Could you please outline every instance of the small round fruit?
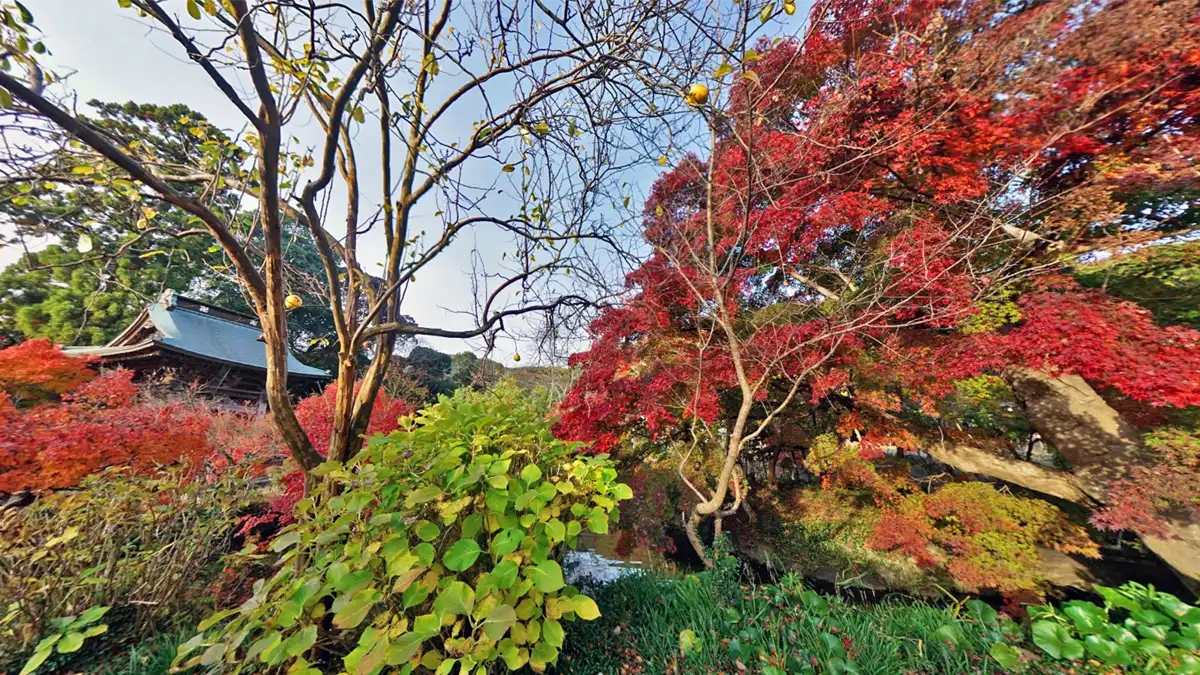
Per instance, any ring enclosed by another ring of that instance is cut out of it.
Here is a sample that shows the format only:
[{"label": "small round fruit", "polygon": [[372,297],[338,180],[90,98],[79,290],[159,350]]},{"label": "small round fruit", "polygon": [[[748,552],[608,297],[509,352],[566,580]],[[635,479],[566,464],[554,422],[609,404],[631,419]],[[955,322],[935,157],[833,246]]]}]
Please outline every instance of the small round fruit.
[{"label": "small round fruit", "polygon": [[303,300],[297,295],[291,294],[293,295],[288,295],[285,299],[285,307],[288,309],[295,309],[301,307],[303,304]]},{"label": "small round fruit", "polygon": [[794,2],[784,2],[783,8],[786,14],[790,16],[794,14],[796,10],[796,6]]},{"label": "small round fruit", "polygon": [[513,359],[515,362],[519,362],[521,359],[520,355],[518,354],[514,354]]},{"label": "small round fruit", "polygon": [[693,83],[689,89],[686,98],[688,104],[697,106],[706,104],[710,92],[706,84],[700,83]]}]

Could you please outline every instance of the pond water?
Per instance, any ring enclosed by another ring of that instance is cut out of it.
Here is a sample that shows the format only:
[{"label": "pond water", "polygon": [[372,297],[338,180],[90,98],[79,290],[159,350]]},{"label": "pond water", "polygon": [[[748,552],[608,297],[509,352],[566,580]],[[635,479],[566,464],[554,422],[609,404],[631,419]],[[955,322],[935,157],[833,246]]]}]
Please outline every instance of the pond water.
[{"label": "pond water", "polygon": [[584,531],[580,535],[577,549],[566,553],[564,557],[564,568],[568,582],[576,584],[590,580],[593,584],[605,584],[631,573],[652,568],[666,568],[680,572],[697,572],[703,569],[703,565],[682,530],[668,529],[666,533],[670,540],[671,552],[654,552],[642,547],[629,551],[617,551],[619,536],[616,532],[602,535]]},{"label": "pond water", "polygon": [[635,551],[632,555],[622,556],[615,553],[617,538],[614,534],[600,535],[586,531],[580,534],[577,550],[565,552],[564,561],[567,582],[578,585],[583,584],[602,585],[613,581],[623,576],[645,568],[649,561],[649,556],[643,551]]}]

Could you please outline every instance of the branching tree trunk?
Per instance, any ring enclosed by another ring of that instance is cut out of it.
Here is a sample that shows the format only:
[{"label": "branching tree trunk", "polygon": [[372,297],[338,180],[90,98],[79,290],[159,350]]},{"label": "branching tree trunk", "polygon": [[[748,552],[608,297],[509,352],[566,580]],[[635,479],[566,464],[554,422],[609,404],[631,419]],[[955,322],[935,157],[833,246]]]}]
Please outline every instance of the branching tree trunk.
[{"label": "branching tree trunk", "polygon": [[[1012,369],[1007,378],[1024,405],[1030,425],[1054,446],[1070,465],[1069,470],[1055,470],[964,444],[946,443],[933,444],[926,449],[932,457],[961,471],[984,475],[1091,508],[1108,504],[1112,485],[1132,478],[1134,468],[1154,468],[1154,459],[1143,445],[1138,431],[1114,409],[1083,379],[1074,375],[1054,376],[1028,369]],[[1192,588],[1200,585],[1200,524],[1191,513],[1175,512],[1163,516],[1167,536],[1142,536],[1145,544],[1176,571]]]},{"label": "branching tree trunk", "polygon": [[[597,305],[632,261],[628,237],[594,208],[599,198],[616,198],[624,172],[661,151],[630,140],[655,137],[664,115],[683,107],[673,81],[687,81],[686,70],[709,67],[705,20],[678,21],[690,4],[610,0],[601,3],[568,1],[559,6],[501,0],[487,2],[366,0],[358,6],[250,0],[189,3],[190,18],[174,14],[181,6],[156,0],[129,0],[141,20],[167,35],[245,123],[231,147],[211,146],[211,162],[198,167],[163,164],[145,147],[131,147],[90,127],[66,106],[71,93],[46,84],[32,50],[20,55],[32,78],[0,71],[0,88],[14,105],[3,113],[5,145],[81,143],[80,168],[71,178],[103,185],[134,182],[137,199],[170,205],[194,215],[228,257],[262,325],[266,347],[268,401],[276,423],[296,462],[307,472],[323,461],[296,419],[287,391],[287,316],[282,233],[287,219],[307,228],[323,260],[327,298],[338,342],[337,389],[329,458],[341,462],[357,454],[373,405],[399,336],[482,338],[490,348],[507,323],[526,315],[541,314],[550,330]],[[472,327],[444,328],[409,319],[401,312],[404,295],[433,261],[488,228],[510,239],[513,248],[479,282]],[[179,185],[237,187],[253,207],[255,224],[249,234],[233,226],[236,216]],[[246,253],[251,234],[260,237],[266,264],[258,269]],[[311,135],[312,121],[320,131],[312,154],[297,150]],[[362,251],[382,267],[378,277],[364,271]],[[248,75],[249,95],[235,85],[237,75]],[[365,350],[372,358],[364,372],[358,358]],[[363,169],[377,165],[378,185]],[[55,180],[33,173],[17,180]],[[344,229],[331,221],[344,213]],[[228,161],[239,153],[253,161]]]},{"label": "branching tree trunk", "polygon": [[[1072,478],[1089,497],[1100,503],[1109,503],[1111,488],[1120,481],[1132,479],[1136,468],[1152,469],[1157,462],[1143,445],[1139,431],[1114,409],[1081,377],[1070,375],[1055,378],[1035,370],[1012,370],[1008,379],[1022,400],[1030,423],[1070,464]],[[1195,588],[1200,587],[1200,523],[1193,512],[1175,512],[1164,515],[1165,536],[1142,536],[1146,545],[1172,567]]]}]

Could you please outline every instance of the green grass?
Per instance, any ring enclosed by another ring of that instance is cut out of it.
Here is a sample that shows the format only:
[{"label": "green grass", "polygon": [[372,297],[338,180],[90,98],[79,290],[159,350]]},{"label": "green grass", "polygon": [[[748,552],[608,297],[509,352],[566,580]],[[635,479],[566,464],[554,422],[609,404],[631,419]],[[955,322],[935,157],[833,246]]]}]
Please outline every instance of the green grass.
[{"label": "green grass", "polygon": [[[996,673],[1005,671],[987,656],[994,628],[970,617],[965,609],[956,617],[952,609],[919,602],[890,602],[874,605],[853,605],[800,588],[795,577],[772,586],[743,586],[738,583],[735,572],[725,569],[677,578],[649,572],[632,575],[592,591],[604,615],[596,621],[570,623],[558,669],[564,675],[641,675],[707,673],[783,675],[812,672],[893,675],[904,673]],[[693,630],[698,648],[681,657],[680,632]]]},{"label": "green grass", "polygon": [[[85,673],[89,675],[167,675],[178,646],[192,635],[194,630],[156,635],[125,647],[120,640],[107,642],[91,640],[80,651],[70,654],[53,654],[33,675],[50,675],[58,673]],[[24,654],[0,663],[0,673],[18,673],[29,654]]]},{"label": "green grass", "polygon": [[179,645],[191,636],[195,631],[185,631],[177,633],[168,633],[155,636],[136,644],[104,660],[90,664],[84,671],[92,675],[167,675],[170,670],[171,662]]}]

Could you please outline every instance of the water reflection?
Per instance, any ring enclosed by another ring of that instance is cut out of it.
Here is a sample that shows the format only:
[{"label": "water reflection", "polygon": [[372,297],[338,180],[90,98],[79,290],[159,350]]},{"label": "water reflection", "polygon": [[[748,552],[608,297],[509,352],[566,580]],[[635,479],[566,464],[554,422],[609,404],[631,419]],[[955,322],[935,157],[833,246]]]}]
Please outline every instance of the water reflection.
[{"label": "water reflection", "polygon": [[586,531],[580,534],[577,550],[567,551],[564,557],[564,564],[567,582],[578,585],[603,585],[644,568],[649,561],[649,557],[645,551],[638,550],[627,556],[619,556],[615,551],[617,538],[614,534],[600,535]]}]

